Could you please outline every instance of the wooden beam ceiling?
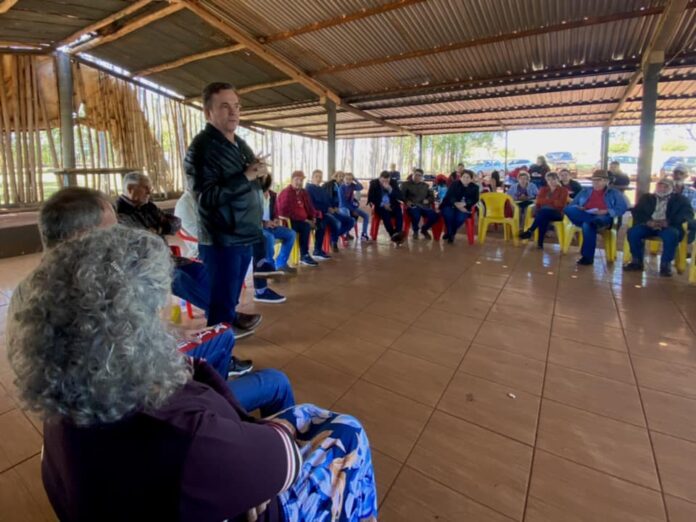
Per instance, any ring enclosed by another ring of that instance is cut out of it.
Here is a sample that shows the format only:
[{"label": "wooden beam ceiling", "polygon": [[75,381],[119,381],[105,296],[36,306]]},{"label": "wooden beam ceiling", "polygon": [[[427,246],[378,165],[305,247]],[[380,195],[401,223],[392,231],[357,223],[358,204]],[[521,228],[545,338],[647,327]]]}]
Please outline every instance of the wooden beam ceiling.
[{"label": "wooden beam ceiling", "polygon": [[237,89],[237,94],[242,95],[247,94],[261,90],[271,89],[299,83],[296,79],[286,79],[277,81],[264,83],[242,87]]},{"label": "wooden beam ceiling", "polygon": [[110,34],[96,37],[72,48],[68,51],[73,54],[87,51],[96,47],[116,40],[148,25],[154,22],[179,11],[187,7],[181,3],[173,3],[162,9],[142,16],[130,21],[119,29]]},{"label": "wooden beam ceiling", "polygon": [[410,51],[358,62],[347,63],[331,66],[317,70],[311,73],[312,77],[383,64],[415,58],[419,58],[440,53],[514,40],[574,29],[629,19],[657,15],[663,12],[663,7],[654,7],[642,10],[618,13],[603,16],[585,17],[583,19],[550,25],[540,28],[512,32],[459,42],[452,42],[444,45]]},{"label": "wooden beam ceiling", "polygon": [[368,17],[385,13],[397,9],[424,2],[425,0],[398,0],[383,5],[372,8],[362,8],[361,10],[348,14],[344,14],[333,18],[311,23],[296,29],[286,31],[267,36],[258,37],[257,41],[262,44],[266,44],[274,42],[289,39],[304,34],[309,33],[363,19]]},{"label": "wooden beam ceiling", "polygon": [[77,31],[54,45],[53,48],[58,48],[72,43],[87,34],[95,32],[141,9],[152,1],[150,0],[138,0],[119,11],[107,17]]},{"label": "wooden beam ceiling", "polygon": [[242,44],[235,44],[220,48],[198,53],[180,58],[167,63],[162,64],[138,71],[133,76],[144,77],[181,67],[190,63],[240,51],[246,48],[246,46]]}]

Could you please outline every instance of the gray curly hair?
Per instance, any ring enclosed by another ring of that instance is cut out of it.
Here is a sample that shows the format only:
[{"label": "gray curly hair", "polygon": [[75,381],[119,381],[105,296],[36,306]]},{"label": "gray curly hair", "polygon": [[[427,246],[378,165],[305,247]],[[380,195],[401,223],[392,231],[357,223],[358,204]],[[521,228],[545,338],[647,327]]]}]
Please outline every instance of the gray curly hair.
[{"label": "gray curly hair", "polygon": [[15,382],[26,405],[46,417],[58,414],[69,418],[79,426],[112,422],[135,410],[159,407],[190,378],[190,369],[184,356],[177,351],[175,340],[158,315],[168,296],[171,282],[171,262],[169,252],[160,238],[147,232],[118,225],[107,229],[98,229],[59,245],[47,253],[37,270],[27,280],[26,297],[13,317],[14,327],[8,342],[8,356],[17,376]]}]

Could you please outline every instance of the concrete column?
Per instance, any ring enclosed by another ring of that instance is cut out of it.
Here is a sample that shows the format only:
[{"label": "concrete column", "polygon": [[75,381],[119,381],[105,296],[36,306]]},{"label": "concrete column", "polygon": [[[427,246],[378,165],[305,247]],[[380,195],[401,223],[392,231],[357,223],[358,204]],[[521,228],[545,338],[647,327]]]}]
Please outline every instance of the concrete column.
[{"label": "concrete column", "polygon": [[329,180],[334,173],[336,170],[336,106],[334,102],[326,99],[325,106],[327,113],[327,175]]},{"label": "concrete column", "polygon": [[[60,119],[61,142],[62,158],[62,169],[68,169],[75,168],[75,158],[73,116],[74,109],[73,104],[73,82],[72,67],[69,54],[61,52],[55,52],[56,73],[58,82],[58,88]],[[77,180],[76,175],[63,175],[61,180],[64,187],[77,185]]]},{"label": "concrete column", "polygon": [[609,127],[603,127],[601,137],[601,154],[600,169],[607,171],[608,169],[608,164],[609,142]]},{"label": "concrete column", "polygon": [[417,134],[418,146],[418,162],[417,167],[422,169],[423,167],[423,135],[419,134],[418,136]]},{"label": "concrete column", "polygon": [[504,151],[504,165],[503,182],[507,175],[508,167],[508,130],[505,130],[504,135],[505,140]]},{"label": "concrete column", "polygon": [[654,138],[658,93],[659,74],[663,65],[664,54],[656,53],[657,57],[651,57],[643,66],[642,98],[638,166],[638,179],[636,197],[649,192],[652,170]]}]

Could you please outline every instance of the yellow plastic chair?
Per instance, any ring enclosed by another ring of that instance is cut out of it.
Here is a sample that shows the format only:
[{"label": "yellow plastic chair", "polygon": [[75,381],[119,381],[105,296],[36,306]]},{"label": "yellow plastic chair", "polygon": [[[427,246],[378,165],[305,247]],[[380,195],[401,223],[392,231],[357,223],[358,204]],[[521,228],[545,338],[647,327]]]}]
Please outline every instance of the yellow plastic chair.
[{"label": "yellow plastic chair", "polygon": [[[515,246],[518,246],[519,224],[520,220],[519,215],[519,208],[515,203],[511,196],[503,193],[484,193],[480,195],[479,210],[479,243],[484,244],[488,228],[492,224],[503,224],[504,238],[507,242],[511,235]],[[513,211],[513,217],[505,217],[505,208],[508,201]]]},{"label": "yellow plastic chair", "polygon": [[[565,225],[563,221],[554,221],[552,224],[556,233],[558,240],[559,245],[561,248],[561,254],[566,253],[563,251],[563,247],[565,240]],[[533,211],[537,206],[533,204],[528,206],[525,210],[524,221],[524,230],[528,230],[531,226],[533,222]],[[538,230],[535,230],[534,235],[534,240],[538,242]]]},{"label": "yellow plastic chair", "polygon": [[[683,224],[684,231],[684,235],[677,247],[675,255],[675,268],[679,274],[683,273],[687,270],[688,232],[686,223]],[[646,244],[646,249],[650,254],[657,255],[660,251],[661,238],[657,237],[645,240]],[[623,255],[624,263],[629,263],[633,261],[626,233],[623,246]],[[632,217],[627,220],[628,229],[632,226]]]},{"label": "yellow plastic chair", "polygon": [[[611,228],[603,230],[600,234],[603,238],[606,257],[608,262],[615,262],[617,255],[617,234],[616,227],[617,220],[615,219]],[[564,215],[564,240],[562,250],[564,254],[568,252],[573,240],[576,234],[578,237],[578,246],[582,247],[583,237],[582,228],[576,226]]]},{"label": "yellow plastic chair", "polygon": [[689,283],[693,283],[696,284],[696,240],[692,247],[691,263],[691,267],[690,267],[688,279]]},{"label": "yellow plastic chair", "polygon": [[[299,234],[295,233],[295,240],[288,260],[289,264],[295,266],[299,265],[300,261],[300,257]],[[291,224],[291,220],[286,217],[279,216],[279,218],[283,223],[283,225],[292,230]],[[275,256],[277,257],[280,248],[280,244],[276,242],[275,249]]]}]

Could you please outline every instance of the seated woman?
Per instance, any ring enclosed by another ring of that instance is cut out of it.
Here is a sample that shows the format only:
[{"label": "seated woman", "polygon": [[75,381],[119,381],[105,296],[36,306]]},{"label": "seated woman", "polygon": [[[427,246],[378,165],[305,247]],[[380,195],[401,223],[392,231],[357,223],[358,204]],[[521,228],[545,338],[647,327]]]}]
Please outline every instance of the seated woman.
[{"label": "seated woman", "polygon": [[459,228],[470,216],[479,200],[479,187],[474,181],[474,173],[469,170],[464,170],[461,175],[460,179],[452,183],[442,201],[440,208],[445,224],[446,230],[446,234],[442,237],[450,244],[454,242],[454,238]]},{"label": "seated woman", "polygon": [[546,185],[539,190],[536,200],[536,207],[535,218],[530,228],[520,233],[520,238],[525,239],[531,238],[534,232],[538,229],[538,248],[543,248],[544,237],[551,223],[555,221],[561,221],[563,218],[563,210],[568,202],[569,197],[567,188],[561,185],[559,175],[554,172],[549,172],[546,176]]},{"label": "seated woman", "polygon": [[228,520],[233,521],[336,520],[375,521],[377,514],[374,476],[369,445],[364,431],[356,419],[307,405],[290,408],[269,419],[255,420],[241,407],[220,376],[205,361],[188,359],[176,350],[176,341],[157,318],[168,298],[172,266],[167,246],[157,237],[145,231],[116,226],[92,231],[51,250],[27,281],[27,298],[14,314],[8,349],[21,397],[30,410],[40,412],[44,419],[43,483],[60,520]]},{"label": "seated woman", "polygon": [[339,211],[345,215],[352,217],[357,224],[358,219],[362,218],[362,226],[361,241],[370,241],[371,239],[368,234],[370,217],[368,213],[360,208],[359,200],[356,197],[356,193],[363,190],[363,186],[359,181],[355,179],[352,173],[349,172],[344,174],[342,183],[338,186],[339,207]]}]

